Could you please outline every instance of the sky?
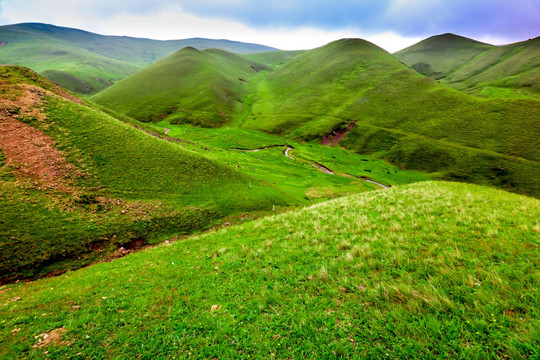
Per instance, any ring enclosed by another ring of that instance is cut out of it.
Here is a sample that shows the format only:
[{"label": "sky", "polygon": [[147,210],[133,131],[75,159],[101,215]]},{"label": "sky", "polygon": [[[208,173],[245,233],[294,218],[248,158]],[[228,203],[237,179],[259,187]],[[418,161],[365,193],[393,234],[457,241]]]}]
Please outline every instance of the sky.
[{"label": "sky", "polygon": [[106,35],[121,35],[165,40],[198,37],[233,40],[257,43],[288,50],[313,48],[341,38],[356,37],[368,40],[391,52],[397,51],[430,36],[449,32],[494,44],[506,44],[540,36],[540,0],[91,0],[0,0],[0,25],[5,25],[26,22],[38,22],[76,28]]}]

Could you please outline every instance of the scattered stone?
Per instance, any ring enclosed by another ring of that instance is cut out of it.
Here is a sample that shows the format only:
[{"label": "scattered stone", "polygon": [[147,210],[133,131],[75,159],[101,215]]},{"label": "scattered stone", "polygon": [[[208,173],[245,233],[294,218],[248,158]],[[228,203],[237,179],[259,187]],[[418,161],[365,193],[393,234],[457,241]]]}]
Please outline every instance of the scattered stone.
[{"label": "scattered stone", "polygon": [[60,340],[67,331],[64,327],[61,327],[39,335],[33,337],[38,340],[38,343],[32,346],[34,348],[45,348],[51,345],[60,345],[65,346],[69,345],[74,341],[62,341]]}]

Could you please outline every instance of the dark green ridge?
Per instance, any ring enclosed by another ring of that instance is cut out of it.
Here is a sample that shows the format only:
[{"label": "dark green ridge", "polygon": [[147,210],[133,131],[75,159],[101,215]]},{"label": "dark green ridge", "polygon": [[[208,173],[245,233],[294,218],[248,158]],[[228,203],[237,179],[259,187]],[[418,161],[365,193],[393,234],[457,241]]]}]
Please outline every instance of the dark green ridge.
[{"label": "dark green ridge", "polygon": [[229,121],[242,105],[241,101],[246,91],[246,83],[261,71],[267,70],[268,66],[222,50],[212,49],[201,51],[187,47],[121,81],[91,98],[95,102],[142,121],[158,121],[166,118],[175,123],[190,122],[203,126],[219,126]]}]

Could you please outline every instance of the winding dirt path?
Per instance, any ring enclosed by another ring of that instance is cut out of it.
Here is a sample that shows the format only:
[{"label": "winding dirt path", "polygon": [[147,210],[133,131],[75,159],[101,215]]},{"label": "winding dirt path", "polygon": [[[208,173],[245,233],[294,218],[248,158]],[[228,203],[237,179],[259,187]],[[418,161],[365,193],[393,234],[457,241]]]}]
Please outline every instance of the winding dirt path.
[{"label": "winding dirt path", "polygon": [[361,178],[361,180],[377,185],[386,190],[387,189],[391,188],[390,187],[374,181],[368,178]]},{"label": "winding dirt path", "polygon": [[289,156],[289,151],[293,149],[292,147],[287,147],[285,151],[284,150],[284,155],[293,160],[295,160],[290,154]]},{"label": "winding dirt path", "polygon": [[[337,174],[333,171],[327,167],[317,162],[313,161],[311,165],[318,168],[321,171],[327,174],[332,175],[337,175],[350,178],[354,178],[360,180],[364,182],[370,183],[378,186],[385,190],[390,188],[392,186],[382,184],[375,181],[365,176],[359,177],[354,176],[349,174]],[[286,147],[283,153],[287,157],[293,160],[296,160],[289,153],[289,151],[295,149],[288,145],[271,145],[263,147],[252,149],[238,148],[234,148],[231,150],[236,150],[250,152],[257,152],[265,149],[279,147]],[[355,125],[352,123],[349,130]]]}]

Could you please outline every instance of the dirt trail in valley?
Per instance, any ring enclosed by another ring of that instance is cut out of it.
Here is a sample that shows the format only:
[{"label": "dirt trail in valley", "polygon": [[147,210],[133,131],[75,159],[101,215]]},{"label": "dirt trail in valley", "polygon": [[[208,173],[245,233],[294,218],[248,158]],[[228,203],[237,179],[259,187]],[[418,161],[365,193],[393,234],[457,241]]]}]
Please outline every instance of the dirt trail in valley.
[{"label": "dirt trail in valley", "polygon": [[[351,178],[353,178],[376,185],[384,189],[388,189],[392,186],[382,184],[375,181],[365,176],[359,177],[354,176],[349,174],[336,173],[327,167],[315,161],[311,161],[311,165],[318,168],[321,171],[327,174],[332,175],[336,175]],[[271,145],[263,147],[254,149],[236,148],[232,148],[235,150],[250,152],[257,152],[265,149],[279,147],[285,147],[284,155],[293,160],[296,160],[288,152],[295,149],[288,145]],[[349,127],[348,131],[343,133],[343,136],[339,137],[338,143],[345,135],[354,126],[354,122]]]},{"label": "dirt trail in valley", "polygon": [[284,155],[293,160],[295,160],[290,154],[289,156],[289,151],[293,149],[292,147],[287,147],[285,151],[284,150]]}]

